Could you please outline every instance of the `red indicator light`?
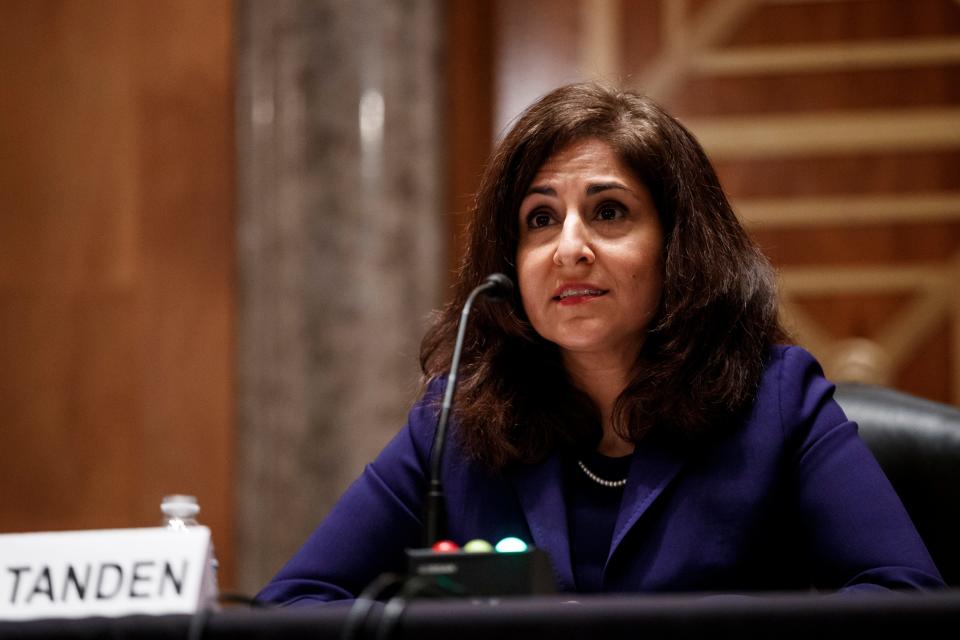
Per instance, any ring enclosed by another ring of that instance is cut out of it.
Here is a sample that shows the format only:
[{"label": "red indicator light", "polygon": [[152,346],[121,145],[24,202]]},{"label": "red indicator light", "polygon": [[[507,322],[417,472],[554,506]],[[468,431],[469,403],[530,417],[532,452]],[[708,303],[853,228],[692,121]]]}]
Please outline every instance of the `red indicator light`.
[{"label": "red indicator light", "polygon": [[459,546],[455,543],[449,540],[442,540],[437,542],[432,546],[432,551],[440,553],[451,553],[459,551]]}]

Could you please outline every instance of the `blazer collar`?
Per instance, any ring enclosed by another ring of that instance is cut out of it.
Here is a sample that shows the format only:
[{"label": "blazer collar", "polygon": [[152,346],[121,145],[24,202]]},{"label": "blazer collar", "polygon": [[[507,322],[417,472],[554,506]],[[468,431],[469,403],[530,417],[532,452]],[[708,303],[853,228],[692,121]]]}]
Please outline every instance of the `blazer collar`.
[{"label": "blazer collar", "polygon": [[[508,474],[522,508],[535,545],[549,553],[556,574],[559,590],[572,591],[575,587],[571,561],[566,508],[563,491],[563,473],[561,455],[554,453],[541,463],[533,465],[518,465]],[[675,477],[683,465],[682,456],[651,440],[639,444],[633,455],[626,485],[608,556],[608,562],[627,534]]]}]

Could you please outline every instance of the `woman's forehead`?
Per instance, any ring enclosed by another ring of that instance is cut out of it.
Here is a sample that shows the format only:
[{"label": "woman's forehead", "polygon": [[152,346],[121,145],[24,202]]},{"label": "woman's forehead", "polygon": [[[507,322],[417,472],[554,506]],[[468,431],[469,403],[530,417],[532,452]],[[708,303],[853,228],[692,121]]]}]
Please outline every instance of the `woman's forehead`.
[{"label": "woman's forehead", "polygon": [[543,187],[555,182],[573,178],[604,181],[616,179],[641,185],[643,181],[625,162],[618,150],[605,141],[592,137],[576,140],[560,148],[548,156],[534,175],[526,192],[539,187]]}]

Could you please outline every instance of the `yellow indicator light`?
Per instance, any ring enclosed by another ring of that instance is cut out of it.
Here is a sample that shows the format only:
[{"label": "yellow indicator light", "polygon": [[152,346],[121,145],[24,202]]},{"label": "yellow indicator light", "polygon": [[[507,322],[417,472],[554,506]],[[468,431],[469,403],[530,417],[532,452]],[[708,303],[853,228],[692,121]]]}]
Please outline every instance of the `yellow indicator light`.
[{"label": "yellow indicator light", "polygon": [[463,551],[469,553],[484,553],[493,551],[492,545],[488,542],[482,539],[474,539],[466,543],[462,548]]}]

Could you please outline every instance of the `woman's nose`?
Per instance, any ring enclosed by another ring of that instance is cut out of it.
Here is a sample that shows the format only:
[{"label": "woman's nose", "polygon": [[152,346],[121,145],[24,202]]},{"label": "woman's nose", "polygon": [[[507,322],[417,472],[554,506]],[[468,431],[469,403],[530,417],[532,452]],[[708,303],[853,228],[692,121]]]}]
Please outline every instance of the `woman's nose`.
[{"label": "woman's nose", "polygon": [[579,214],[570,214],[566,216],[562,224],[554,257],[554,263],[559,266],[571,266],[581,263],[592,264],[595,259],[589,236],[589,230]]}]

